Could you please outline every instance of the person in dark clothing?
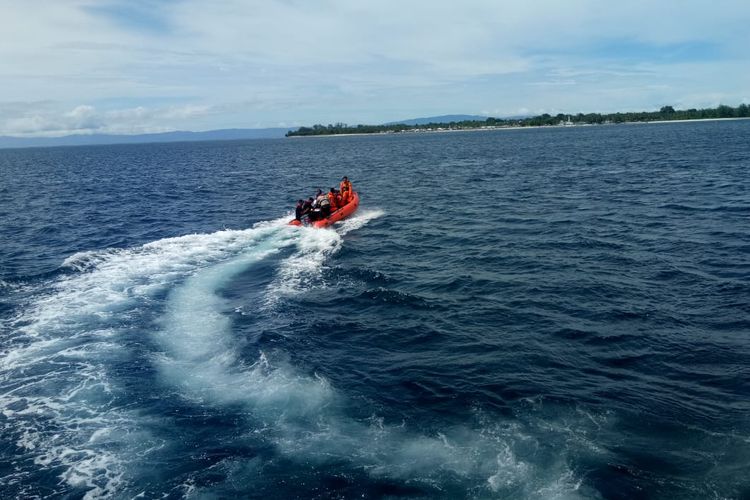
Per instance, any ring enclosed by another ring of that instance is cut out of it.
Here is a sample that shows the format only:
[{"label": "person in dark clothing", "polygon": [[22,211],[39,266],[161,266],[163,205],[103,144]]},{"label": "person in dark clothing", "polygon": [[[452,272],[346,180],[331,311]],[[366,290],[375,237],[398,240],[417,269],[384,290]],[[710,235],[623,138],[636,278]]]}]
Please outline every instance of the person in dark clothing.
[{"label": "person in dark clothing", "polygon": [[314,198],[310,197],[304,202],[303,207],[303,215],[310,212],[312,210],[313,206]]},{"label": "person in dark clothing", "polygon": [[299,199],[295,208],[295,219],[299,221],[301,218],[303,214],[304,206],[304,201],[301,199]]},{"label": "person in dark clothing", "polygon": [[298,220],[304,219],[306,216],[308,220],[312,220],[313,204],[314,198],[310,197],[305,201],[304,201],[301,208],[300,217]]}]

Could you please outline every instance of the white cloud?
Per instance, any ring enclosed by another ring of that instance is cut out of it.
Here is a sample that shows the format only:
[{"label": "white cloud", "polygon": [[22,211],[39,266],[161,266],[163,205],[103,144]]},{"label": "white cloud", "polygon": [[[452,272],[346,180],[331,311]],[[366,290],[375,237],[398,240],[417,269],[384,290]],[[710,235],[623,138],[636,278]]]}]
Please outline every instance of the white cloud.
[{"label": "white cloud", "polygon": [[[27,111],[3,115],[4,132],[47,133],[51,131],[132,130],[171,128],[193,129],[325,121],[374,122],[419,115],[494,109],[512,115],[519,107],[573,111],[644,108],[669,101],[698,105],[719,97],[732,105],[746,96],[750,77],[748,59],[750,4],[735,0],[711,2],[666,0],[658,3],[642,0],[616,3],[591,0],[508,2],[469,0],[465,2],[328,0],[317,2],[241,0],[164,2],[149,8],[149,17],[139,25],[127,0],[73,0],[18,2],[0,1],[0,101],[29,103]],[[646,47],[697,43],[713,49],[721,58],[680,63],[644,60],[635,63],[612,53],[602,54],[602,47],[611,41]],[[39,109],[41,100],[55,103],[56,111]],[[648,85],[668,87],[668,92]]]},{"label": "white cloud", "polygon": [[99,110],[90,105],[80,105],[70,110],[59,109],[46,103],[17,103],[10,107],[0,108],[0,135],[6,135],[32,137],[51,137],[72,134],[130,134],[163,132],[179,129],[181,123],[212,113],[212,107],[191,105],[156,108],[148,108],[141,106],[127,109]]}]

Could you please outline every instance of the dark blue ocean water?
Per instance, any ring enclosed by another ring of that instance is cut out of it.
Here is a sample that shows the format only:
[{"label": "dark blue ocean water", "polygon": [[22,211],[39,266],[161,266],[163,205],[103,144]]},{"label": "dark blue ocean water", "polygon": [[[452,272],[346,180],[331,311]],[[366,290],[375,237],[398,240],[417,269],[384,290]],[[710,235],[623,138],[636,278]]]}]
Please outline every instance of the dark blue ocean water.
[{"label": "dark blue ocean water", "polygon": [[[750,498],[750,121],[407,135],[16,150],[0,151],[0,497],[220,498]],[[346,173],[363,199],[358,215],[329,231],[285,226],[295,199],[334,184]]]}]

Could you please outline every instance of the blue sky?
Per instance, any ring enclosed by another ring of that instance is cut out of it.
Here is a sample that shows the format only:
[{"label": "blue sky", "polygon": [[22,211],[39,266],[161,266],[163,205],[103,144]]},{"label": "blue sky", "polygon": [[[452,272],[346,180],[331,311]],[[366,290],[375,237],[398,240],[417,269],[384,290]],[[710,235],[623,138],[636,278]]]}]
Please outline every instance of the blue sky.
[{"label": "blue sky", "polygon": [[225,128],[291,127],[322,122],[377,123],[421,116],[461,113],[500,116],[526,114],[657,109],[668,104],[678,108],[750,103],[750,3],[745,0],[683,1],[527,0],[523,1],[331,0],[312,1],[196,0],[40,0],[30,1],[0,0],[0,135],[50,136],[74,133],[134,133]]}]

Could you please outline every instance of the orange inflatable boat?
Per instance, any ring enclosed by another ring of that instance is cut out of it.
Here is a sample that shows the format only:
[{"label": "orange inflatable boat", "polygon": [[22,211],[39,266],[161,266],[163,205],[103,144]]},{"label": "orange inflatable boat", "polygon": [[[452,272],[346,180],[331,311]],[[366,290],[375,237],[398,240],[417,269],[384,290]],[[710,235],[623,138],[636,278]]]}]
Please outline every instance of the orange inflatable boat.
[{"label": "orange inflatable boat", "polygon": [[[357,210],[359,203],[359,197],[358,193],[353,191],[352,196],[349,202],[340,208],[333,212],[326,218],[314,221],[310,221],[308,225],[318,228],[323,228],[331,225],[352,215]],[[302,221],[295,219],[289,222],[290,225],[300,226],[304,225]]]}]

